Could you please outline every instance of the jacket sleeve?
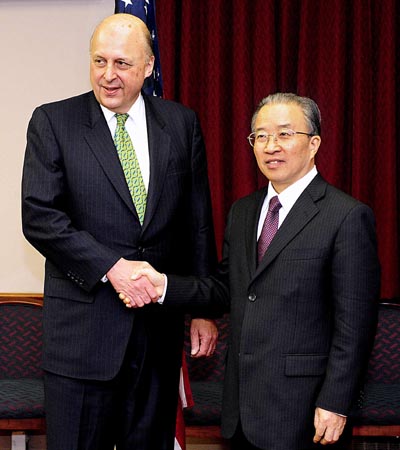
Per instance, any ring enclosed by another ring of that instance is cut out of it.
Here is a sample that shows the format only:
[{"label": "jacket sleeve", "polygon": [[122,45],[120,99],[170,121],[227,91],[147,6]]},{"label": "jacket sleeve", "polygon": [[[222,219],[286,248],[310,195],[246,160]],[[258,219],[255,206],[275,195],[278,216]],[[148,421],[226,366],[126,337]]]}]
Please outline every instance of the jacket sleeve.
[{"label": "jacket sleeve", "polygon": [[333,303],[334,325],[326,375],[317,399],[316,405],[324,409],[347,415],[356,394],[361,375],[366,366],[374,335],[377,313],[377,302],[380,290],[380,268],[378,259],[374,217],[372,211],[365,205],[358,203],[356,207],[352,208],[341,224],[336,237],[331,264],[331,284]]},{"label": "jacket sleeve", "polygon": [[22,220],[23,232],[28,241],[47,259],[58,267],[60,271],[86,291],[90,291],[120,256],[96,240],[86,231],[75,228],[67,211],[67,193],[68,185],[63,163],[62,152],[48,115],[43,108],[37,108],[34,112],[29,124],[27,134],[27,144],[23,169],[22,186]]},{"label": "jacket sleeve", "polygon": [[229,271],[229,248],[231,224],[231,214],[229,214],[224,236],[222,258],[218,265],[217,269],[208,277],[182,276],[172,275],[168,274],[168,285],[164,304],[169,307],[175,308],[179,308],[187,312],[201,316],[206,314],[211,315],[220,315],[230,310]]}]

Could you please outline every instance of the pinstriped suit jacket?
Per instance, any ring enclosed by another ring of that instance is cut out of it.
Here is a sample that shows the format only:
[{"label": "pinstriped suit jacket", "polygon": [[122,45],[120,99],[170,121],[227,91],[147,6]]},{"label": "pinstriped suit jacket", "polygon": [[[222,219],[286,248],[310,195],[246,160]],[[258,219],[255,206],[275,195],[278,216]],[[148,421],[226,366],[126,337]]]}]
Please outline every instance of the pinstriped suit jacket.
[{"label": "pinstriped suit jacket", "polygon": [[207,274],[214,263],[215,254],[206,159],[201,130],[195,113],[181,105],[157,98],[145,97],[150,159],[150,179],[147,205],[143,228],[139,223],[109,129],[94,94],[90,92],[79,96],[39,107],[34,111],[28,129],[22,188],[22,206],[23,230],[26,237],[46,258],[44,312],[44,368],[62,375],[80,378],[111,379],[120,367],[136,314],[154,315],[154,340],[160,339],[160,354],[179,365],[183,325],[182,316],[159,314],[155,304],[145,312],[129,311],[118,299],[111,285],[98,281],[121,256],[130,260],[147,260],[160,270],[184,274]]},{"label": "pinstriped suit jacket", "polygon": [[261,190],[236,202],[230,212],[226,229],[222,262],[217,276],[200,280],[168,276],[168,290],[164,305],[184,305],[187,301],[223,303],[230,308],[231,334],[227,363],[223,406],[222,431],[226,437],[232,437],[240,416],[245,436],[257,447],[270,450],[302,450],[312,448],[314,410],[316,406],[338,413],[347,414],[356,393],[361,371],[366,361],[374,331],[376,312],[376,301],[379,295],[380,273],[377,251],[374,219],[371,209],[333,187],[318,174],[299,198],[279,229],[260,264],[256,264],[256,237],[258,218],[267,190]]}]

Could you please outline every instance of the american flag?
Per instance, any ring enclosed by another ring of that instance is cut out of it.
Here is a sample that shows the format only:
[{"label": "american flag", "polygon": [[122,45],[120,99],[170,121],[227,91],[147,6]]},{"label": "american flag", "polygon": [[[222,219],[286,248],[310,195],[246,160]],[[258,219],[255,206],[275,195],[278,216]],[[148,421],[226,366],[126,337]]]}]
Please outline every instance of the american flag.
[{"label": "american flag", "polygon": [[153,50],[155,58],[154,68],[152,77],[148,77],[145,82],[143,89],[146,94],[162,97],[163,95],[163,87],[159,51],[157,30],[156,28],[155,5],[155,0],[115,0],[115,13],[128,13],[137,16],[145,22],[151,34]]}]

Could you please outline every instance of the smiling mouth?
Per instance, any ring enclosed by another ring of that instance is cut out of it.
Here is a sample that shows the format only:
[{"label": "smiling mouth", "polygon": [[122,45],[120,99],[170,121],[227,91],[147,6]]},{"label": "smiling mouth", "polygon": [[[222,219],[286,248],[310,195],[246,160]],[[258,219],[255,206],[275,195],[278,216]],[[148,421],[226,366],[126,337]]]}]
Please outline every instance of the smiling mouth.
[{"label": "smiling mouth", "polygon": [[108,95],[109,94],[113,94],[117,92],[120,88],[119,87],[103,86],[102,87]]}]

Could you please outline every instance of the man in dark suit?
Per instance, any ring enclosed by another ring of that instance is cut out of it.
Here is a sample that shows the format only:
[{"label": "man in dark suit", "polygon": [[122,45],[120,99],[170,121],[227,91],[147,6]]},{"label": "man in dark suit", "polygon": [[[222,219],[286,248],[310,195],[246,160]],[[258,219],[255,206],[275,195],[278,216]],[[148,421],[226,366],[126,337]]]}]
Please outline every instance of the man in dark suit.
[{"label": "man in dark suit", "polygon": [[[370,208],[328,184],[317,171],[314,160],[320,145],[320,111],[311,99],[289,94],[276,93],[263,99],[252,118],[252,132],[249,137],[259,168],[269,181],[268,187],[239,200],[233,206],[228,217],[222,257],[217,275],[206,278],[184,277],[168,274],[165,294],[164,278],[142,262],[143,270],[136,272],[134,279],[146,274],[158,290],[164,306],[210,305],[221,304],[230,309],[231,332],[227,362],[222,415],[222,431],[224,436],[232,439],[232,449],[297,450],[313,449],[322,444],[332,444],[332,448],[347,448],[352,427],[346,426],[346,419],[354,399],[371,344],[376,316],[376,301],[379,295],[380,277],[374,218]],[[263,255],[256,254],[270,200],[274,196],[279,200],[277,231]]]},{"label": "man in dark suit", "polygon": [[[117,296],[123,293],[134,296],[141,305],[155,295],[153,287],[146,281],[134,284],[130,279],[136,261],[146,259],[159,270],[182,274],[208,275],[216,259],[205,150],[199,123],[194,112],[178,104],[141,94],[143,82],[152,73],[154,60],[149,32],[143,22],[130,14],[117,14],[105,19],[95,30],[90,44],[90,74],[93,91],[73,98],[41,106],[34,111],[28,130],[22,189],[23,230],[26,237],[46,258],[44,295],[44,332],[43,365],[45,372],[47,443],[49,450],[114,450],[114,445],[121,450],[173,450],[183,338],[183,315],[170,314],[151,305],[145,310],[127,310]],[[139,217],[113,140],[117,127],[117,114],[126,114],[125,132],[139,162],[141,174],[145,188],[145,212],[143,223]],[[198,319],[193,329],[192,352],[201,355],[211,354],[215,346],[216,335],[212,321]]]}]

